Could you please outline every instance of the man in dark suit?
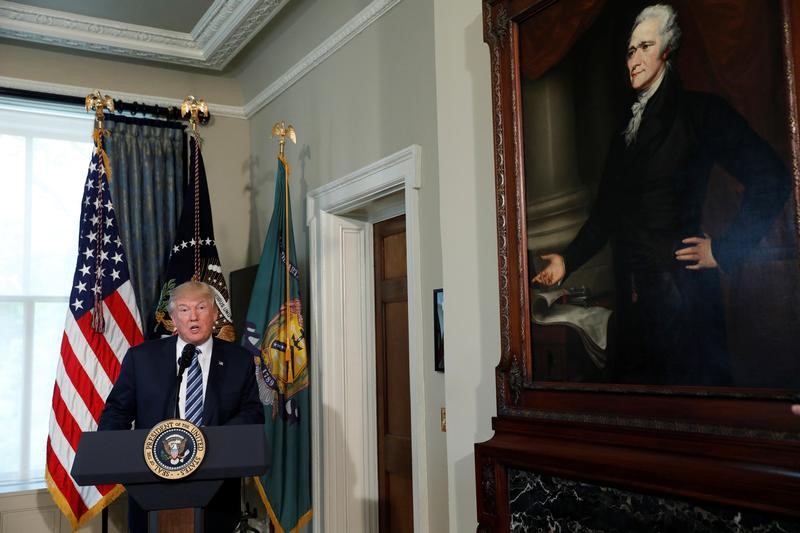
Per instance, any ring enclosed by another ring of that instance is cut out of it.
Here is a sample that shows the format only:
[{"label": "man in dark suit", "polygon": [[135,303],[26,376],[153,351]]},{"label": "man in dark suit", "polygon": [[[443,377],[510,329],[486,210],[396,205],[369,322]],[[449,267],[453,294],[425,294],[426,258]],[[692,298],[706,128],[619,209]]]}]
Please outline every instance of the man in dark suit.
[{"label": "man in dark suit", "polygon": [[[263,408],[258,396],[253,359],[242,347],[212,337],[212,330],[218,315],[213,289],[205,283],[189,281],[172,290],[168,309],[175,325],[177,335],[143,343],[130,349],[124,358],[119,376],[108,397],[97,430],[114,430],[151,428],[163,420],[175,417],[176,378],[179,359],[185,346],[190,343],[198,348],[197,357],[202,374],[202,425],[260,424],[264,422]],[[223,532],[233,531],[240,513],[240,481],[227,479],[206,510],[206,531]],[[147,531],[146,513],[129,497],[129,529],[135,533]],[[187,379],[183,379],[178,395],[179,416],[185,417]]]},{"label": "man in dark suit", "polygon": [[[532,280],[548,286],[561,282],[609,242],[613,253],[615,293],[616,351],[609,360],[610,380],[623,383],[731,385],[719,269],[729,270],[756,247],[787,200],[791,178],[775,152],[728,103],[714,95],[683,90],[671,60],[681,40],[674,10],[665,4],[646,7],[634,21],[627,52],[629,80],[637,95],[625,128],[612,142],[595,204],[586,222],[563,254],[542,255],[547,264]],[[710,173],[716,163],[738,180],[744,189],[738,215],[723,235],[710,236],[703,231],[702,214]]]}]

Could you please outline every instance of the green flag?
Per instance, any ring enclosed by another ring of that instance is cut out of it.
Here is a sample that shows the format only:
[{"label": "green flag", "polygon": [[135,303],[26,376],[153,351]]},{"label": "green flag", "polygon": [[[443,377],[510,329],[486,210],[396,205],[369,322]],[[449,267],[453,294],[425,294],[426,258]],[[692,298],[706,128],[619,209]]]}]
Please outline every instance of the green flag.
[{"label": "green flag", "polygon": [[294,532],[311,521],[310,426],[309,370],[299,288],[299,278],[291,220],[288,183],[288,166],[283,158],[279,158],[273,213],[270,222],[248,309],[242,343],[256,358],[256,372],[259,395],[265,410],[265,431],[271,448],[272,462],[267,474],[259,478],[258,487],[276,533]]}]

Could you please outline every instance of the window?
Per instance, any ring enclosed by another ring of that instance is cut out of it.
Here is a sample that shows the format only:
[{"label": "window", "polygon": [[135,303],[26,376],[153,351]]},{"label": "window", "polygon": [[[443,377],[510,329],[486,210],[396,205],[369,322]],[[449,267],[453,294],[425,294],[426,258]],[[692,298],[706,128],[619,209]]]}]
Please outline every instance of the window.
[{"label": "window", "polygon": [[0,490],[25,483],[43,481],[46,445],[54,382],[77,253],[78,231],[81,199],[92,149],[92,115],[78,110],[52,110],[53,106],[0,99],[0,232],[2,239],[0,258]]}]

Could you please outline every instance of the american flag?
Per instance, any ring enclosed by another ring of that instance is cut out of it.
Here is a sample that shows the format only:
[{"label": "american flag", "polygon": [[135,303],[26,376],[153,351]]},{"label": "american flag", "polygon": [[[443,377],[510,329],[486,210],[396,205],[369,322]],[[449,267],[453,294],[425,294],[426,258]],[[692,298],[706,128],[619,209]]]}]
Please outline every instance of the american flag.
[{"label": "american flag", "polygon": [[46,453],[46,480],[53,499],[71,523],[73,529],[78,529],[124,491],[120,485],[78,486],[70,473],[82,431],[95,431],[107,397],[119,374],[121,362],[128,348],[143,341],[140,317],[131,283],[123,245],[120,239],[106,171],[110,166],[102,145],[102,136],[96,132],[94,152],[90,163],[82,202],[78,246],[78,254],[55,382]]}]

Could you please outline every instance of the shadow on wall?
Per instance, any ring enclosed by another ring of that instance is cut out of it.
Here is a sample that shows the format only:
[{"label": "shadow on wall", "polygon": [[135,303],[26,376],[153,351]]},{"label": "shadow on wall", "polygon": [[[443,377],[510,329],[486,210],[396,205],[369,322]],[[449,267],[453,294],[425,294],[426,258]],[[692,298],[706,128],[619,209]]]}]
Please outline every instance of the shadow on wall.
[{"label": "shadow on wall", "polygon": [[249,221],[248,236],[247,263],[253,263],[257,262],[263,243],[263,238],[259,236],[260,229],[263,224],[258,219],[258,200],[261,192],[268,181],[267,176],[261,176],[260,169],[260,160],[258,156],[251,156],[243,165],[243,171],[249,172],[249,181],[244,190],[245,194],[249,194],[249,210],[250,214]]}]

